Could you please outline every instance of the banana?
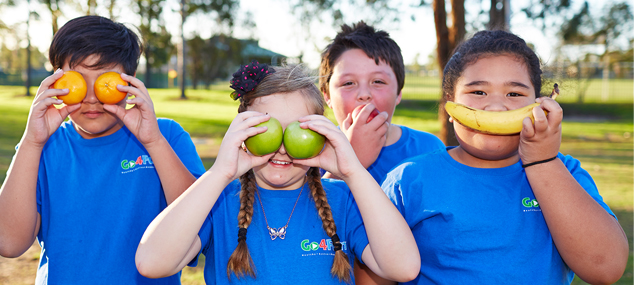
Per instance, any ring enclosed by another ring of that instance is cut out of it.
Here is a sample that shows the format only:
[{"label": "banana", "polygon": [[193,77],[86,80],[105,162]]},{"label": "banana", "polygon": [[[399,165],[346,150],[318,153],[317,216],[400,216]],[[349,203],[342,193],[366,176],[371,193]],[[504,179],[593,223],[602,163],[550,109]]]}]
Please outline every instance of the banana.
[{"label": "banana", "polygon": [[452,118],[459,123],[467,127],[483,133],[499,135],[508,135],[520,133],[522,129],[522,120],[529,116],[534,123],[534,117],[532,113],[533,108],[540,105],[540,103],[535,103],[518,109],[506,111],[487,111],[476,109],[457,103],[448,100],[445,105],[445,109]]}]

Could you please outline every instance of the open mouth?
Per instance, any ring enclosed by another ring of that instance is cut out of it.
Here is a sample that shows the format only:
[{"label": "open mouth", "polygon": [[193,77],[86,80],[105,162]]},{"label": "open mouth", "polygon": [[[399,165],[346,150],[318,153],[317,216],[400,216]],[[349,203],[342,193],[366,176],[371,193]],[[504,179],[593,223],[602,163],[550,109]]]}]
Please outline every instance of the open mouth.
[{"label": "open mouth", "polygon": [[290,162],[275,160],[271,159],[270,162],[277,165],[289,165],[293,163],[291,162]]}]

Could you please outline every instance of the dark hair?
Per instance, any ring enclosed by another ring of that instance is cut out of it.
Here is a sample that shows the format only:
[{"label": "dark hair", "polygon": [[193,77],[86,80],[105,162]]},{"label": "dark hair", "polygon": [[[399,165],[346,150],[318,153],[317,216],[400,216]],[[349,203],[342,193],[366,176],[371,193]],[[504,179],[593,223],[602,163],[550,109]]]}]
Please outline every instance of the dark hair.
[{"label": "dark hair", "polygon": [[255,99],[277,93],[289,93],[298,91],[307,98],[316,114],[323,115],[324,111],[324,100],[319,91],[315,85],[315,77],[308,74],[310,73],[304,65],[289,65],[287,66],[270,66],[275,71],[267,75],[258,83],[254,89],[246,93],[240,97],[240,105],[237,112],[242,112],[246,111],[248,107],[252,105]]},{"label": "dark hair", "polygon": [[73,19],[69,21],[57,31],[49,48],[49,59],[54,69],[61,68],[67,61],[71,68],[80,64],[88,57],[92,55],[98,56],[99,60],[88,68],[98,68],[107,67],[115,65],[121,65],[127,75],[133,75],[136,71],[141,53],[141,43],[138,36],[131,30],[121,23],[116,23],[109,19],[99,16],[84,16]]},{"label": "dark hair", "polygon": [[515,57],[524,63],[527,68],[531,82],[535,90],[535,96],[539,98],[541,90],[541,73],[542,75],[540,60],[536,54],[526,43],[523,39],[511,33],[500,30],[488,30],[477,32],[473,37],[464,42],[457,47],[444,69],[442,86],[443,90],[443,99],[448,100],[452,100],[455,92],[455,84],[462,74],[466,67],[474,63],[481,58],[490,56],[507,55]]},{"label": "dark hair", "polygon": [[320,75],[319,82],[320,90],[325,93],[329,93],[329,84],[335,63],[340,56],[345,52],[351,49],[360,49],[364,51],[367,56],[373,59],[378,66],[380,60],[385,61],[392,69],[396,77],[398,86],[397,93],[401,91],[404,85],[405,75],[404,64],[400,48],[396,42],[391,38],[387,32],[375,29],[364,22],[360,21],[351,27],[345,24],[341,26],[341,30],[336,36],[334,40],[324,50],[321,55],[321,62],[319,71]]},{"label": "dark hair", "polygon": [[[303,65],[281,67],[273,66],[274,72],[267,75],[258,83],[254,89],[245,93],[239,97],[240,105],[237,112],[243,112],[259,98],[277,93],[288,93],[299,91],[308,101],[314,113],[322,115],[324,111],[324,99],[314,83],[316,79],[310,75]],[[321,183],[321,175],[318,168],[312,167],[307,173],[307,180],[318,214],[322,221],[322,228],[331,239],[337,230],[326,194]],[[257,188],[254,172],[250,170],[240,177],[241,186],[240,197],[240,210],[237,217],[240,237],[240,230],[244,233],[251,223],[253,214],[254,194]],[[232,272],[239,278],[247,275],[256,277],[256,270],[247,245],[246,238],[239,238],[238,245],[228,260],[227,269],[227,275],[230,279]],[[341,250],[335,250],[333,264],[331,268],[331,274],[337,278],[347,283],[351,283],[351,267],[347,255]]]}]

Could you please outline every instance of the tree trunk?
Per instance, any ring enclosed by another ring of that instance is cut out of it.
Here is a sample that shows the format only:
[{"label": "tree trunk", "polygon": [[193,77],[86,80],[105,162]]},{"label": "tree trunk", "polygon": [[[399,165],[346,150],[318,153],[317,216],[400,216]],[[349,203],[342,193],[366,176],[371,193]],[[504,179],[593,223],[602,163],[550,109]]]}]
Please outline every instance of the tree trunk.
[{"label": "tree trunk", "polygon": [[108,5],[109,18],[113,21],[115,21],[114,9],[116,2],[116,0],[110,0],[109,7]]},{"label": "tree trunk", "polygon": [[60,12],[58,7],[56,10],[49,6],[49,10],[51,13],[52,25],[53,35],[55,35],[59,28],[58,27],[58,20]]},{"label": "tree trunk", "polygon": [[[453,25],[450,30],[447,25],[447,14],[445,8],[445,0],[434,0],[432,6],[434,13],[435,24],[437,36],[437,58],[441,75],[455,47],[463,40],[465,33],[464,0],[451,0],[452,10],[451,16]],[[439,103],[438,118],[440,125],[440,131],[439,138],[448,146],[454,146],[458,144],[452,124],[448,122],[449,116],[444,109],[445,101],[445,97],[441,90]]]},{"label": "tree trunk", "polygon": [[29,14],[27,18],[27,28],[26,33],[27,39],[26,58],[27,62],[26,75],[25,85],[26,89],[26,96],[30,96],[31,76],[32,63],[31,62],[31,41],[29,32],[30,26],[31,11],[30,8],[30,0],[27,2],[29,3],[29,7],[28,12]]},{"label": "tree trunk", "polygon": [[186,84],[185,78],[186,72],[185,74],[186,66],[186,42],[184,34],[184,25],[186,18],[185,4],[186,0],[181,0],[181,25],[180,29],[181,35],[181,47],[178,58],[180,59],[179,61],[180,67],[179,65],[180,73],[179,80],[179,84],[181,91],[180,99],[187,99],[185,92],[185,82]]},{"label": "tree trunk", "polygon": [[145,62],[145,68],[144,83],[147,88],[151,88],[151,68],[150,57],[151,57],[149,45],[148,43],[145,43],[145,49],[144,53],[146,61]]}]

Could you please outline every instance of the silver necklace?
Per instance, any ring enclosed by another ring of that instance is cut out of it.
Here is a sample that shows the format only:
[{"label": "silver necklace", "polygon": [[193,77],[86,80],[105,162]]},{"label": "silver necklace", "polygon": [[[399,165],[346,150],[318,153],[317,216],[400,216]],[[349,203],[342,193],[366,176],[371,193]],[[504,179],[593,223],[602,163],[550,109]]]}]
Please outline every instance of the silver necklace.
[{"label": "silver necklace", "polygon": [[281,239],[285,239],[286,231],[287,228],[294,211],[295,208],[298,202],[305,185],[306,180],[306,176],[304,179],[304,183],[302,183],[302,187],[299,194],[288,220],[285,226],[278,228],[273,228],[269,226],[267,218],[264,209],[260,196],[259,192],[256,187],[256,193],[263,212],[268,231],[269,234],[272,240],[274,240],[278,237]]}]

